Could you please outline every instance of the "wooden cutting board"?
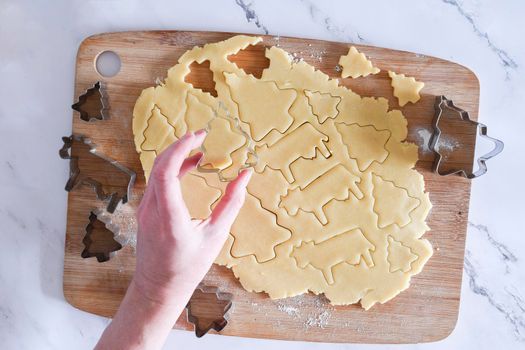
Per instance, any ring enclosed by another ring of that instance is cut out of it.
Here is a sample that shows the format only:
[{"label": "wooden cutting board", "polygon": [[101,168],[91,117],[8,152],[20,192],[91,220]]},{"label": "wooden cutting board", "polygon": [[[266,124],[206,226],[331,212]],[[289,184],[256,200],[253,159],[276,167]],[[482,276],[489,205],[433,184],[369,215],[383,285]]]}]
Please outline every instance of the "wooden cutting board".
[{"label": "wooden cutting board", "polygon": [[[214,265],[205,278],[205,282],[235,295],[229,323],[221,334],[248,337],[326,342],[407,343],[436,341],[450,334],[457,321],[470,191],[470,181],[457,176],[442,177],[430,172],[434,155],[420,146],[420,159],[416,167],[424,176],[433,206],[427,221],[432,230],[425,235],[433,244],[435,252],[421,274],[412,279],[411,287],[389,302],[365,311],[358,305],[333,307],[321,296],[308,295],[275,301],[270,300],[266,295],[246,292],[228,269]],[[133,216],[142,196],[145,184],[138,155],[135,151],[131,126],[133,106],[142,89],[154,85],[156,78],[162,78],[182,53],[196,45],[219,41],[231,37],[232,33],[155,31],[100,34],[85,39],[79,47],[76,66],[75,97],[99,80],[105,83],[109,97],[110,117],[107,121],[82,122],[77,112],[73,112],[73,133],[87,135],[98,145],[98,150],[138,173],[131,202],[119,208],[113,217],[124,235],[132,237],[137,224]],[[408,120],[409,140],[423,145],[422,139],[431,129],[435,96],[444,94],[477,120],[479,96],[479,84],[475,75],[463,66],[433,57],[369,46],[354,45],[383,70],[376,75],[358,79],[345,79],[340,82],[363,96],[382,96],[388,98],[391,108],[400,108],[393,96],[387,70],[401,72],[425,82],[421,100],[401,109]],[[134,244],[128,244],[107,262],[100,263],[94,258],[82,259],[83,238],[91,209],[104,207],[89,187],[81,187],[69,193],[68,202],[64,273],[64,294],[69,303],[82,310],[109,317],[114,316],[135,269]],[[349,44],[305,39],[264,36],[264,45],[278,45],[334,78],[340,75],[335,68],[340,56],[347,53]],[[234,59],[244,69],[258,76],[267,63],[262,44],[239,53]],[[119,55],[122,63],[120,72],[115,77],[105,78],[97,73],[94,62],[98,54],[109,49]],[[472,162],[475,134],[470,133],[463,139],[458,161],[468,167]],[[190,79],[197,87],[211,88],[205,69],[199,68],[192,71]],[[192,329],[184,312],[174,327],[180,329]]]}]

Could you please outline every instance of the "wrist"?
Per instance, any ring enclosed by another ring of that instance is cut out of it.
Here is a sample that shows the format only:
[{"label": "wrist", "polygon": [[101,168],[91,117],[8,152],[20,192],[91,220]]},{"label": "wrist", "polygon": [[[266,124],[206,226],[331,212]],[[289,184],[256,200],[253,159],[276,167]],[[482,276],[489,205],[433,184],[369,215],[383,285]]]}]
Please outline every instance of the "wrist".
[{"label": "wrist", "polygon": [[164,278],[159,280],[150,278],[141,273],[136,272],[129,286],[140,298],[146,301],[167,307],[178,307],[182,305],[182,309],[185,306],[192,294],[198,284],[192,281],[186,281],[173,277],[168,279]]},{"label": "wrist", "polygon": [[187,300],[174,300],[170,303],[162,303],[153,299],[138,286],[136,281],[132,280],[115,316],[98,343],[96,349],[113,349],[117,348],[138,349],[161,348],[163,342],[169,332],[175,324],[186,304]]}]

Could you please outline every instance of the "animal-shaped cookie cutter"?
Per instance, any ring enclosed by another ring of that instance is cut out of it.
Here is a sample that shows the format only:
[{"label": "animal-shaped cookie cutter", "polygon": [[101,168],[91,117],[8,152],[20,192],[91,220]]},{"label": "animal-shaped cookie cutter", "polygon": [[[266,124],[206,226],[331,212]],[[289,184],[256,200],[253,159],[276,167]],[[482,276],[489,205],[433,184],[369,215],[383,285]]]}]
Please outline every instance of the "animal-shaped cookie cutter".
[{"label": "animal-shaped cookie cutter", "polygon": [[[109,118],[109,108],[108,97],[105,90],[105,86],[101,81],[97,81],[93,86],[87,89],[84,93],[79,96],[78,101],[71,106],[73,110],[80,112],[80,119],[87,122],[91,121],[100,120],[104,120]],[[92,115],[89,110],[85,109],[84,110],[84,106],[90,103],[92,98],[96,98],[97,93],[99,95],[95,102],[97,105],[96,109],[98,114]]]},{"label": "animal-shaped cookie cutter", "polygon": [[[255,167],[257,164],[259,159],[255,149],[255,143],[249,134],[243,130],[239,118],[232,116],[228,110],[221,101],[218,102],[218,109],[213,109],[214,116],[206,125],[205,129],[208,134],[212,131],[212,122],[218,118],[222,118],[233,123],[232,131],[237,134],[242,136],[247,142],[241,147],[246,147],[247,153],[247,159],[239,168],[234,176],[224,176],[223,171],[225,169],[207,167],[200,164],[196,167],[198,171],[206,173],[217,173],[220,181],[227,182],[234,180],[239,175],[242,170]],[[200,148],[202,153],[206,154],[206,149],[203,142]]]},{"label": "animal-shaped cookie cutter", "polygon": [[209,330],[213,329],[219,333],[228,323],[227,315],[232,306],[232,294],[221,292],[217,287],[202,285],[201,283],[195,290],[186,307],[187,311],[187,320],[194,325],[195,333],[199,338],[205,335]]},{"label": "animal-shaped cookie cutter", "polygon": [[[453,174],[457,174],[465,177],[471,179],[481,176],[487,172],[486,161],[501,153],[504,148],[504,143],[498,139],[488,136],[488,130],[487,125],[471,120],[467,112],[455,106],[452,100],[447,99],[444,95],[436,96],[435,105],[435,115],[433,121],[433,126],[434,132],[429,143],[429,148],[434,152],[435,156],[433,167],[433,171],[438,174],[444,176]],[[479,135],[484,138],[494,143],[494,148],[489,152],[481,156],[477,160],[478,168],[475,172],[464,169],[453,169],[446,171],[442,171],[441,167],[443,163],[443,156],[439,148],[439,144],[442,131],[439,126],[442,118],[451,113],[453,118],[455,116],[479,131]]]},{"label": "animal-shaped cookie cutter", "polygon": [[[82,135],[73,135],[62,138],[64,145],[59,151],[60,158],[70,160],[70,177],[65,186],[65,190],[69,192],[81,184],[90,185],[94,190],[99,200],[109,200],[106,210],[110,213],[114,212],[120,202],[124,204],[131,198],[132,188],[136,178],[136,173],[120,164],[116,161],[100,153],[90,139]],[[103,179],[118,180],[126,181],[126,185],[104,184],[95,178],[83,175],[79,166],[79,156],[72,156],[72,147],[75,142],[86,146],[91,157],[97,157],[92,159],[102,160],[106,164],[117,169],[122,175],[124,179],[117,179],[113,176],[108,176],[106,172]],[[108,192],[105,191],[105,187],[116,188],[125,188],[125,193],[121,193],[117,190]]]}]

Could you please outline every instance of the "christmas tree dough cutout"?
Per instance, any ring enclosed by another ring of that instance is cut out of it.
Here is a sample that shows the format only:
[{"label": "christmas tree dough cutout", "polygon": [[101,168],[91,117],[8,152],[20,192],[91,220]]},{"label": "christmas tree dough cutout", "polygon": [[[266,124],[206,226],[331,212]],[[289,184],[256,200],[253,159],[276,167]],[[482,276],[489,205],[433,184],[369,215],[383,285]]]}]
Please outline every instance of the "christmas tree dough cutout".
[{"label": "christmas tree dough cutout", "polygon": [[324,123],[328,118],[335,119],[339,113],[337,106],[340,102],[341,98],[336,96],[332,96],[329,94],[324,94],[316,91],[314,92],[306,90],[305,95],[307,96],[309,105],[312,109],[313,114],[317,116],[319,123]]},{"label": "christmas tree dough cutout", "polygon": [[360,77],[365,77],[371,74],[376,74],[380,72],[380,69],[374,66],[372,62],[366,58],[364,54],[359,52],[354,46],[351,46],[347,55],[340,57],[339,64],[343,69],[341,74],[342,78],[350,77],[354,79]]},{"label": "christmas tree dough cutout", "polygon": [[424,83],[416,81],[414,77],[407,77],[403,74],[397,74],[393,71],[389,71],[388,73],[391,80],[391,86],[393,87],[393,91],[394,96],[398,99],[399,106],[405,106],[408,102],[415,103],[421,98],[419,93],[424,86]]},{"label": "christmas tree dough cutout", "polygon": [[390,267],[390,272],[394,272],[399,271],[406,272],[410,271],[412,263],[418,259],[418,256],[412,252],[412,251],[409,247],[405,246],[400,242],[389,236],[388,239],[388,254],[387,259],[389,263]]}]

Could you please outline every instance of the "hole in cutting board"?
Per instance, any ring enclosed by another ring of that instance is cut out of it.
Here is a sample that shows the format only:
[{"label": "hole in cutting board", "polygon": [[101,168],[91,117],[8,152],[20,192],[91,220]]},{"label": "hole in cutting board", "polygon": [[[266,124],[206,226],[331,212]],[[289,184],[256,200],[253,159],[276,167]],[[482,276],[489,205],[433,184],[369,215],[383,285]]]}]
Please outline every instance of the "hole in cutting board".
[{"label": "hole in cutting board", "polygon": [[193,87],[209,93],[213,96],[217,98],[217,92],[215,89],[215,83],[213,79],[213,73],[210,69],[210,63],[208,59],[202,63],[194,62],[189,66],[190,72],[185,77],[184,81],[191,84]]},{"label": "hole in cutting board", "polygon": [[245,71],[245,73],[253,75],[255,78],[260,79],[262,75],[263,70],[269,67],[270,61],[265,55],[266,46],[260,43],[256,45],[250,45],[245,49],[240,51],[236,54],[228,56],[227,59],[231,62],[235,64],[241,69]]},{"label": "hole in cutting board", "polygon": [[91,212],[89,218],[89,223],[86,228],[86,233],[82,242],[85,247],[81,254],[82,258],[96,257],[98,262],[104,262],[110,260],[110,253],[120,250],[123,246],[114,239],[114,233],[106,227],[105,223],[99,220],[95,213]]},{"label": "hole in cutting board", "polygon": [[121,65],[121,60],[118,54],[112,51],[102,51],[95,59],[95,68],[98,74],[102,76],[107,78],[115,76],[120,71]]}]

